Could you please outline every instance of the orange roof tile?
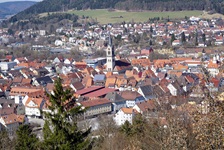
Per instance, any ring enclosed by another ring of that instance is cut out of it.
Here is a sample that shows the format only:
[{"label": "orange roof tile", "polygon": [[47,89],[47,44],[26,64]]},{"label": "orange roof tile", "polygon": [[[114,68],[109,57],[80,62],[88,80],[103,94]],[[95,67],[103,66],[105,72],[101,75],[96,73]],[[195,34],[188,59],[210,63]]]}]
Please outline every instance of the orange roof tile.
[{"label": "orange roof tile", "polygon": [[135,111],[134,110],[133,108],[124,108],[124,107],[120,109],[126,114],[131,114]]},{"label": "orange roof tile", "polygon": [[12,87],[9,95],[12,96],[16,95],[20,95],[24,96],[31,93],[39,93],[43,90],[39,88],[22,87]]},{"label": "orange roof tile", "polygon": [[150,66],[151,64],[150,60],[148,59],[133,59],[131,62],[132,65],[137,65],[146,66]]},{"label": "orange roof tile", "polygon": [[8,114],[10,115],[6,115],[1,117],[4,121],[6,125],[12,124],[15,123],[20,123],[18,122],[22,119],[18,119],[16,114]]},{"label": "orange roof tile", "polygon": [[29,64],[27,63],[22,62],[22,63],[17,64],[17,66],[29,68]]},{"label": "orange roof tile", "polygon": [[93,80],[90,76],[87,80],[86,87],[89,87],[93,85]]},{"label": "orange roof tile", "polygon": [[108,99],[104,98],[100,98],[98,99],[89,100],[81,102],[80,103],[81,105],[85,107],[90,107],[100,105],[111,103]]},{"label": "orange roof tile", "polygon": [[123,78],[117,78],[116,83],[117,86],[119,87],[123,85],[127,85],[127,79]]},{"label": "orange roof tile", "polygon": [[[29,97],[26,102],[25,105],[26,107],[35,108],[40,108],[40,106],[43,100],[43,98],[33,98]],[[37,106],[30,106],[28,105],[31,101],[35,103]]]},{"label": "orange roof tile", "polygon": [[115,85],[117,78],[115,77],[110,77],[106,79],[105,87],[109,87],[110,85],[115,86]]},{"label": "orange roof tile", "polygon": [[171,75],[177,75],[175,76],[180,77],[182,75],[182,71],[177,71],[169,70],[167,73]]},{"label": "orange roof tile", "polygon": [[207,68],[211,68],[218,69],[219,65],[216,63],[211,62],[213,61],[209,61],[209,63],[207,67]]},{"label": "orange roof tile", "polygon": [[172,65],[174,70],[187,70],[188,68],[188,66],[185,66],[181,64],[174,64]]},{"label": "orange roof tile", "polygon": [[106,76],[107,78],[113,75],[113,72],[108,71],[106,74]]}]

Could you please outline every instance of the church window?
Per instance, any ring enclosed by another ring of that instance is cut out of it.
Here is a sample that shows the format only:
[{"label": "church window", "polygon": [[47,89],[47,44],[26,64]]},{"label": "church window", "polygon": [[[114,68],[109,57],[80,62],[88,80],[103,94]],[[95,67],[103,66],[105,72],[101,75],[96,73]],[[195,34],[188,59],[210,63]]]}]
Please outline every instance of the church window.
[{"label": "church window", "polygon": [[112,52],[108,51],[108,55],[112,54],[110,53]]}]

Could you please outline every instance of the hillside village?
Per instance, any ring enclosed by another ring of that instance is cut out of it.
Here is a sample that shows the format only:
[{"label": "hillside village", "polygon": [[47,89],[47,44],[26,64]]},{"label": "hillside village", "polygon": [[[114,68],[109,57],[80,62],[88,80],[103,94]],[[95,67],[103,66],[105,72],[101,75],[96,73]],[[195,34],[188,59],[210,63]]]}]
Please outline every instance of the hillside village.
[{"label": "hillside village", "polygon": [[[167,109],[178,109],[183,106],[190,106],[191,109],[201,108],[206,113],[208,104],[204,102],[206,93],[209,93],[220,100],[223,100],[224,75],[223,72],[223,54],[222,49],[223,41],[223,21],[219,19],[209,20],[209,21],[194,17],[190,17],[188,21],[160,23],[131,24],[125,23],[118,25],[108,25],[104,27],[92,26],[88,31],[83,28],[73,28],[70,26],[66,26],[56,29],[54,34],[61,33],[61,36],[56,37],[54,43],[45,43],[36,45],[39,39],[57,35],[49,34],[44,30],[33,30],[33,29],[18,31],[14,35],[10,35],[7,29],[1,29],[1,42],[8,48],[12,48],[16,51],[17,48],[27,44],[25,40],[27,36],[37,42],[30,45],[30,51],[37,51],[41,53],[49,51],[53,54],[58,54],[55,58],[41,59],[34,59],[28,56],[18,57],[12,54],[8,54],[2,57],[0,61],[0,66],[1,70],[0,75],[0,118],[1,128],[6,128],[10,135],[14,135],[17,128],[24,123],[28,124],[30,119],[35,118],[44,119],[43,112],[48,112],[49,100],[46,93],[54,94],[54,82],[57,78],[61,78],[63,87],[72,89],[74,99],[68,104],[74,107],[78,105],[87,110],[79,120],[91,119],[103,114],[110,115],[112,114],[114,122],[119,126],[123,124],[128,120],[131,124],[134,117],[139,114],[147,118],[166,119],[160,112],[161,107],[165,105]],[[149,39],[148,46],[135,49],[132,49],[127,46],[115,47],[114,42],[119,35],[124,45],[129,45],[131,40],[136,40],[137,35],[142,35],[145,33],[152,33]],[[61,54],[69,54],[71,50],[76,45],[79,51],[85,56],[80,62],[71,57],[66,57]],[[150,55],[155,52],[161,54],[170,56],[166,59],[158,59],[150,60]],[[93,48],[106,52],[106,57],[101,57],[93,58]],[[11,37],[25,41],[22,42],[10,43]],[[185,40],[181,37],[184,32]],[[171,48],[162,48],[167,45]],[[172,41],[172,34],[175,38]],[[183,46],[188,44],[188,47]]]}]

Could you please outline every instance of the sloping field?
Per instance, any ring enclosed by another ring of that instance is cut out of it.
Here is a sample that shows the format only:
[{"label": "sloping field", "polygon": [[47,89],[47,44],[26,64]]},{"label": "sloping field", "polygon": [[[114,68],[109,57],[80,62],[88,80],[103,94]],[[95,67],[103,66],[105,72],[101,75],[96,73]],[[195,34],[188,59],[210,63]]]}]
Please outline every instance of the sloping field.
[{"label": "sloping field", "polygon": [[136,12],[116,11],[109,11],[105,9],[97,9],[95,10],[82,10],[78,11],[76,10],[72,10],[68,11],[68,13],[72,13],[77,15],[81,17],[83,16],[87,17],[86,16],[93,18],[91,19],[97,19],[98,22],[102,24],[111,23],[117,23],[125,21],[127,22],[131,21],[138,22],[144,22],[151,18],[157,17],[164,18],[164,19],[169,17],[170,19],[179,18],[184,18],[186,15],[187,17],[194,16],[198,16],[204,13],[201,11],[183,11],[165,12],[154,12],[150,11]]}]

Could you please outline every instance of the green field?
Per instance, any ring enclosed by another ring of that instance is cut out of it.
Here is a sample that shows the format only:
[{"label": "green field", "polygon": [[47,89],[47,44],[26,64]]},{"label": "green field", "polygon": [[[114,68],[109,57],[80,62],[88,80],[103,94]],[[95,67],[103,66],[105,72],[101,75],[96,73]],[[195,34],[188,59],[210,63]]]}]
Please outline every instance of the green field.
[{"label": "green field", "polygon": [[67,12],[75,14],[81,17],[82,15],[92,17],[92,19],[97,19],[98,22],[102,24],[111,23],[118,23],[123,21],[130,22],[128,21],[140,22],[144,22],[148,20],[150,18],[158,17],[163,18],[168,18],[168,15],[170,19],[179,18],[183,18],[186,16],[190,17],[191,16],[198,16],[204,13],[201,11],[190,11],[164,12],[154,12],[150,11],[138,12],[133,12],[119,11],[115,11],[109,12],[108,10],[104,9],[99,9],[95,10],[81,10],[79,11],[75,10],[69,11]]}]

